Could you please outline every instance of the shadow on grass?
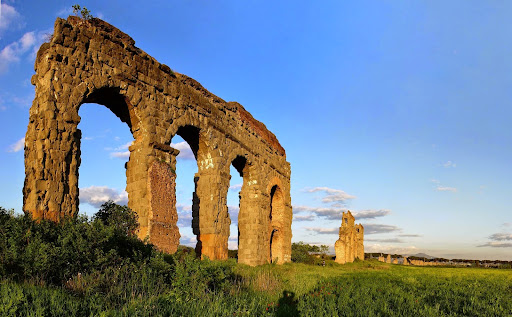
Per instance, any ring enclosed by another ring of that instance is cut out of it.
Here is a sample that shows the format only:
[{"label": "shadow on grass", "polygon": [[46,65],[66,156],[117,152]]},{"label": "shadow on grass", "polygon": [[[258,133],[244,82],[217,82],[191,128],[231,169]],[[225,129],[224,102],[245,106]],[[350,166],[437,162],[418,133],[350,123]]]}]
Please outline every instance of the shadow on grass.
[{"label": "shadow on grass", "polygon": [[286,291],[287,290],[283,291],[283,296],[279,299],[278,303],[278,307],[275,316],[283,317],[294,316],[299,316],[299,313],[297,309],[297,299],[295,298],[295,294],[294,292]]}]

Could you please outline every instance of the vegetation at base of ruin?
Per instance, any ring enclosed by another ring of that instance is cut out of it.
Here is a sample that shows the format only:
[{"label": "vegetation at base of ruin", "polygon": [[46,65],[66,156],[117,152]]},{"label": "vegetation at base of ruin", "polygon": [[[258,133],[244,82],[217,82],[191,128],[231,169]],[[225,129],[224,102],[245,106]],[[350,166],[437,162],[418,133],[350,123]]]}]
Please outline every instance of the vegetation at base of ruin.
[{"label": "vegetation at base of ruin", "polygon": [[30,217],[0,208],[0,316],[279,316],[409,316],[510,316],[512,312],[512,270],[469,268],[399,266],[371,260],[340,265],[327,258],[325,266],[301,263],[271,264],[255,267],[237,264],[235,258],[224,261],[197,260],[192,248],[183,247],[174,255],[159,253],[151,244],[137,240],[133,233],[133,216],[128,208],[115,205],[111,202],[102,206],[103,211],[90,219],[82,216],[75,219],[66,219],[59,224],[45,221],[33,222]]},{"label": "vegetation at base of ruin", "polygon": [[328,250],[328,246],[324,245],[316,246],[318,245],[312,245],[306,244],[302,242],[292,243],[292,251],[291,258],[292,262],[300,263],[313,264],[321,264],[325,260],[332,258],[327,255]]}]

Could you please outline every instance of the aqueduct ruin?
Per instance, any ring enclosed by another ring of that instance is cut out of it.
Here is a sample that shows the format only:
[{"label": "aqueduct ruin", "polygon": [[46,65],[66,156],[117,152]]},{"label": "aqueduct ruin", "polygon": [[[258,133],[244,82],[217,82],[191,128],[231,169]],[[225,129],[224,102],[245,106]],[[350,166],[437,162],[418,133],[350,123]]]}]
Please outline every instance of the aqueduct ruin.
[{"label": "aqueduct ruin", "polygon": [[134,139],[126,167],[128,206],[138,214],[140,226],[138,234],[141,239],[148,237],[150,242],[169,254],[175,252],[179,244],[175,191],[177,150],[170,146],[172,136],[179,135],[189,144],[197,160],[198,170],[194,177],[195,191],[193,195],[192,222],[193,231],[197,238],[196,252],[211,259],[227,259],[230,219],[226,203],[230,177],[230,166],[233,165],[243,178],[238,219],[238,259],[241,264],[257,265],[277,261],[281,263],[290,261],[292,209],[290,195],[290,165],[286,160],[285,152],[275,136],[237,102],[227,102],[212,94],[191,78],[174,72],[135,46],[135,40],[99,18],[85,21],[77,17],[70,17],[66,20],[57,18],[51,41],[42,45],[37,54],[35,65],[36,74],[32,78],[36,93],[30,112],[30,118],[25,141],[25,161],[24,210],[35,218],[57,221],[66,215],[77,215],[79,205],[78,174],[80,155],[81,132],[77,127],[81,119],[77,112],[83,103],[96,103],[106,106],[129,127]]}]

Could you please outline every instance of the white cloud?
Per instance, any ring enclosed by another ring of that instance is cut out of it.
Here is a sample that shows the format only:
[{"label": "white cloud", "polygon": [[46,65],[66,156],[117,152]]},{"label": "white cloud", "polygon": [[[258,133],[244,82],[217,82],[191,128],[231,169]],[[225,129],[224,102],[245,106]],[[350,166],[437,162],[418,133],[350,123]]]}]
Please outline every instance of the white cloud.
[{"label": "white cloud", "polygon": [[436,179],[432,179],[430,180],[432,183],[439,184],[440,182],[440,181]]},{"label": "white cloud", "polygon": [[406,242],[399,238],[386,238],[384,239],[365,239],[365,241],[372,242],[376,242],[393,243],[402,243]]},{"label": "white cloud", "polygon": [[422,237],[422,235],[416,234],[401,234],[398,236],[403,237]]},{"label": "white cloud", "polygon": [[378,217],[382,217],[387,215],[391,213],[391,211],[387,209],[373,210],[375,209],[367,209],[369,210],[364,210],[352,213],[355,219],[359,220],[362,219],[374,219]]},{"label": "white cloud", "polygon": [[181,236],[180,239],[180,244],[186,246],[191,247],[195,247],[197,242],[197,240],[195,236],[191,237],[185,236]]},{"label": "white cloud", "polygon": [[[299,206],[293,206],[294,213],[298,213],[307,212],[311,213],[319,217],[324,217],[329,220],[341,220],[342,216],[342,213],[347,211],[349,209],[342,207],[338,208],[332,207],[321,207]],[[376,210],[370,209],[356,212],[352,212],[353,216],[358,220],[365,219],[374,219],[378,217],[382,217],[387,215],[391,213],[391,211],[386,209]]]},{"label": "white cloud", "polygon": [[176,206],[178,217],[178,224],[176,224],[180,227],[191,227],[192,215],[192,210],[191,205],[176,204]]},{"label": "white cloud", "polygon": [[238,249],[238,237],[236,236],[230,236],[228,239],[228,249],[230,250],[234,250]]},{"label": "white cloud", "polygon": [[378,244],[365,244],[365,252],[368,253],[376,253],[395,254],[399,254],[403,255],[410,254],[414,254],[419,252],[418,248],[414,246],[401,247],[397,247],[393,245],[384,245],[380,244],[376,243]]},{"label": "white cloud", "polygon": [[503,248],[512,248],[512,242],[503,242],[491,241],[493,242],[488,242],[484,244],[477,246],[480,247],[486,247]]},{"label": "white cloud", "polygon": [[492,234],[489,238],[492,240],[498,241],[502,241],[507,240],[512,241],[512,234],[508,233],[494,233],[496,234]]},{"label": "white cloud", "polygon": [[73,10],[74,9],[70,6],[67,6],[59,10],[56,14],[59,17],[66,19],[68,16],[73,15],[74,15]]},{"label": "white cloud", "polygon": [[175,143],[171,143],[171,147],[172,147],[180,151],[180,152],[177,157],[177,159],[188,160],[195,160],[195,157],[190,147],[186,141],[182,141],[184,142]]},{"label": "white cloud", "polygon": [[128,151],[125,151],[121,152],[114,152],[110,153],[110,157],[113,158],[117,158],[126,159],[130,157],[130,152]]},{"label": "white cloud", "polygon": [[505,224],[504,222],[502,226],[507,227],[512,227],[512,223],[510,222],[506,222]]},{"label": "white cloud", "polygon": [[295,213],[308,212],[312,213],[320,217],[325,217],[326,219],[333,220],[341,220],[342,215],[342,211],[343,212],[348,210],[345,208],[322,207],[320,207],[298,206],[293,206],[293,210]]},{"label": "white cloud", "polygon": [[126,159],[130,157],[130,152],[127,150],[132,143],[132,141],[131,141],[127,143],[113,149],[107,148],[105,150],[114,151],[109,154],[111,158],[117,158]]},{"label": "white cloud", "polygon": [[18,152],[22,150],[24,150],[25,138],[25,136],[17,141],[9,147],[8,152]]},{"label": "white cloud", "polygon": [[237,224],[238,222],[239,207],[238,206],[228,205],[228,212],[231,220],[231,224]]},{"label": "white cloud", "polygon": [[322,198],[322,202],[325,203],[340,203],[344,204],[347,200],[355,199],[357,197],[356,196],[348,194],[342,190],[327,188],[329,187],[316,187],[314,188],[304,190],[307,192],[313,193],[316,192],[323,192],[327,195],[326,196]]},{"label": "white cloud", "polygon": [[118,190],[104,186],[89,186],[91,187],[83,188],[79,188],[79,197],[80,203],[86,203],[98,208],[104,203],[109,200],[111,200],[118,204],[123,205],[127,205],[128,201],[128,195],[126,191],[119,192]]},{"label": "white cloud", "polygon": [[363,224],[364,228],[364,235],[373,234],[387,233],[392,232],[400,231],[402,230],[398,227],[393,225],[377,224]]},{"label": "white cloud", "polygon": [[314,232],[318,234],[339,234],[339,228],[332,228],[314,227],[306,227],[304,228],[308,231]]},{"label": "white cloud", "polygon": [[453,187],[443,186],[439,185],[436,187],[436,191],[442,191],[457,192],[457,189]]},{"label": "white cloud", "polygon": [[14,27],[19,27],[22,25],[21,20],[21,16],[16,10],[14,7],[9,5],[5,3],[1,3],[3,4],[0,4],[0,38],[5,30],[10,29]]},{"label": "white cloud", "polygon": [[45,32],[37,32],[32,31],[26,33],[17,41],[10,44],[3,48],[0,52],[0,73],[7,71],[10,64],[18,62],[29,52],[31,53],[27,56],[31,59],[35,58],[35,53],[44,40],[45,36]]},{"label": "white cloud", "polygon": [[311,221],[315,220],[315,216],[313,215],[295,215],[293,218],[294,221]]},{"label": "white cloud", "polygon": [[443,166],[443,167],[448,168],[452,167],[455,168],[456,166],[456,164],[451,161],[448,161],[444,163]]},{"label": "white cloud", "polygon": [[229,187],[230,190],[237,192],[241,190],[243,184],[239,183],[241,184],[236,184]]}]

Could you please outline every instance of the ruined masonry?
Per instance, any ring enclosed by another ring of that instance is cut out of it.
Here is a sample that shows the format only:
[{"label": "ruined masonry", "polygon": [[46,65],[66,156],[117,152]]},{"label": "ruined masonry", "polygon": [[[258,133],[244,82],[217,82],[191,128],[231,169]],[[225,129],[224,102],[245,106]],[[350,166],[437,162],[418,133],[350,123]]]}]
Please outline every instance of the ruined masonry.
[{"label": "ruined masonry", "polygon": [[209,92],[193,79],[173,71],[136,47],[133,39],[113,26],[96,18],[86,21],[71,16],[67,20],[57,18],[51,43],[44,43],[38,51],[32,83],[35,87],[35,97],[30,112],[30,119],[25,141],[25,160],[24,211],[32,214],[33,218],[57,221],[65,216],[77,214],[79,202],[78,179],[81,133],[77,126],[80,122],[79,109],[83,103],[97,103],[106,106],[129,127],[135,140],[129,148],[130,156],[126,166],[128,206],[138,214],[140,226],[138,236],[142,239],[147,238],[160,249],[169,253],[175,252],[179,244],[175,191],[177,150],[169,146],[174,135],[180,135],[190,145],[197,160],[198,170],[194,177],[195,189],[192,199],[193,232],[197,237],[196,253],[211,259],[227,259],[230,219],[226,203],[226,199],[230,178],[230,166],[233,165],[243,178],[238,220],[239,236],[238,260],[242,263],[256,265],[277,261],[281,263],[290,261],[292,209],[290,195],[290,165],[286,160],[285,152],[275,136],[238,103],[225,101]]},{"label": "ruined masonry", "polygon": [[353,262],[356,258],[364,261],[364,227],[360,224],[355,225],[355,219],[349,210],[342,213],[342,223],[339,232],[339,238],[335,244],[335,251],[336,255],[335,262],[343,264]]}]

